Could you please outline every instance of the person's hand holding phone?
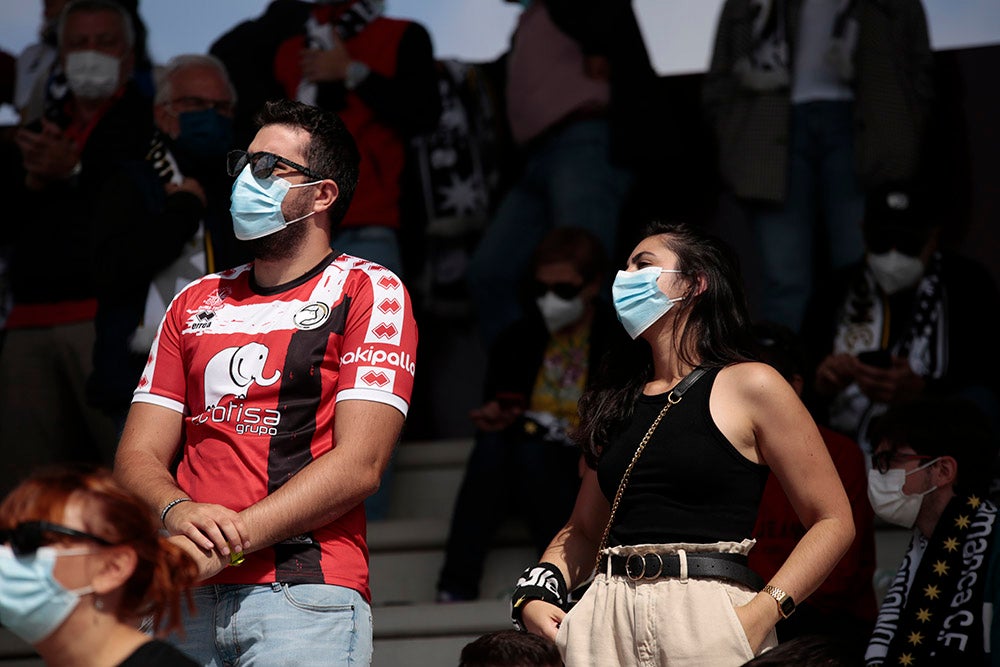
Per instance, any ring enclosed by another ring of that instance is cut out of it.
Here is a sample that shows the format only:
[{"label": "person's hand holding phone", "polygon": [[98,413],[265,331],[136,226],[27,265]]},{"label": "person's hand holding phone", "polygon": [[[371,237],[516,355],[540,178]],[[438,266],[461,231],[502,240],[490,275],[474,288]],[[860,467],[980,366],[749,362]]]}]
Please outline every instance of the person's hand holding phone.
[{"label": "person's hand holding phone", "polygon": [[499,431],[510,427],[524,411],[526,400],[523,394],[518,394],[506,392],[499,392],[494,400],[489,401],[479,408],[470,411],[470,416],[476,427],[484,431]]},{"label": "person's hand holding phone", "polygon": [[68,179],[74,174],[80,161],[80,152],[75,142],[66,135],[59,126],[46,119],[37,119],[19,129],[15,135],[15,141],[22,153],[23,164],[27,174],[27,186],[38,190],[48,182]]},{"label": "person's hand holding phone", "polygon": [[894,356],[887,350],[872,350],[859,353],[856,360],[855,380],[863,393],[875,402],[890,404],[917,397],[925,388],[926,380],[911,369],[907,358]]}]

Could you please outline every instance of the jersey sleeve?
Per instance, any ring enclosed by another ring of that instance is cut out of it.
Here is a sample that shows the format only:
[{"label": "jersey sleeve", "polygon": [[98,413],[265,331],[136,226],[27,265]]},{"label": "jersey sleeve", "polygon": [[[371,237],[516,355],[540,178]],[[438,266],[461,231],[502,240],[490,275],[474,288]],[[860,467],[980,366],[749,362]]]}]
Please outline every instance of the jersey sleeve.
[{"label": "jersey sleeve", "polygon": [[132,403],[138,402],[155,404],[184,414],[186,401],[186,377],[181,344],[185,318],[184,297],[187,292],[183,291],[172,300],[160,324],[150,349],[145,367],[133,395]]},{"label": "jersey sleeve", "polygon": [[417,340],[417,328],[408,292],[400,279],[392,271],[373,265],[368,265],[353,270],[348,282],[348,293],[351,301],[344,330],[340,360],[341,365],[336,400],[367,400],[385,403],[393,406],[406,416],[413,388]]}]

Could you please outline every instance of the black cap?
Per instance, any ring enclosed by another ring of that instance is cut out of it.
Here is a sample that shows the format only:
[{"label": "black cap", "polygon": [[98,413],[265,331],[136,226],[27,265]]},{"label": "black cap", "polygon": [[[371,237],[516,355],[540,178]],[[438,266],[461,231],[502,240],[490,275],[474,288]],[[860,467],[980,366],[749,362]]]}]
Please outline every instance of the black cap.
[{"label": "black cap", "polygon": [[870,190],[866,196],[864,218],[864,229],[866,243],[870,252],[877,253],[888,252],[893,246],[905,254],[917,256],[928,240],[932,225],[932,217],[928,214],[923,199],[915,188],[906,184],[891,184]]}]

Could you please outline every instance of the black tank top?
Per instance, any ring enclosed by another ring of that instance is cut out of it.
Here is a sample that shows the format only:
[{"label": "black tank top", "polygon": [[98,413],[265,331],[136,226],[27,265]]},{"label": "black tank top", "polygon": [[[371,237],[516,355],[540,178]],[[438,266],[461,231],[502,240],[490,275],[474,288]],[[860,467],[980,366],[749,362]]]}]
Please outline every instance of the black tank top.
[{"label": "black tank top", "polygon": [[[657,428],[632,471],[614,520],[608,541],[609,546],[675,542],[708,543],[719,541],[738,541],[751,537],[768,472],[767,466],[754,463],[740,454],[713,422],[709,409],[709,399],[712,387],[720,369],[711,369],[687,390],[680,402],[671,407]],[[666,401],[668,393],[651,396],[641,395],[631,421],[605,452],[598,463],[598,481],[609,503],[613,502],[620,481],[638,445]]]}]

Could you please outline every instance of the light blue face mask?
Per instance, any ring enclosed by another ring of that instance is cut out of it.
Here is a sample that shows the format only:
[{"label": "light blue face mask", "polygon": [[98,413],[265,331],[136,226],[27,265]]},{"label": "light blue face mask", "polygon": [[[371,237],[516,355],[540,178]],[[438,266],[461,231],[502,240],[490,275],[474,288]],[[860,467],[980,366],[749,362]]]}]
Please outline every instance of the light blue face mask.
[{"label": "light blue face mask", "polygon": [[661,317],[682,297],[671,299],[660,290],[657,282],[661,273],[683,273],[679,270],[648,267],[634,272],[618,271],[612,287],[613,302],[619,320],[633,340]]},{"label": "light blue face mask", "polygon": [[1,545],[0,550],[0,623],[28,643],[35,644],[53,633],[69,616],[79,603],[81,596],[93,592],[92,586],[69,591],[54,578],[53,570],[58,557],[83,555],[93,553],[93,549],[84,547],[59,549],[47,546],[38,548],[33,555],[16,556],[9,545]]},{"label": "light blue face mask", "polygon": [[259,179],[254,177],[248,164],[235,180],[232,188],[230,209],[236,238],[242,240],[252,240],[272,234],[284,228],[288,225],[311,216],[314,212],[286,221],[281,209],[283,200],[291,188],[312,186],[322,182],[321,180],[294,185],[282,178],[274,176],[267,179]]}]

